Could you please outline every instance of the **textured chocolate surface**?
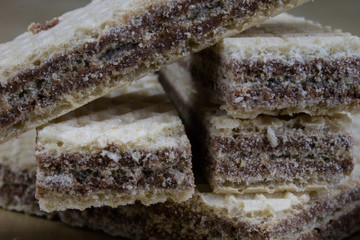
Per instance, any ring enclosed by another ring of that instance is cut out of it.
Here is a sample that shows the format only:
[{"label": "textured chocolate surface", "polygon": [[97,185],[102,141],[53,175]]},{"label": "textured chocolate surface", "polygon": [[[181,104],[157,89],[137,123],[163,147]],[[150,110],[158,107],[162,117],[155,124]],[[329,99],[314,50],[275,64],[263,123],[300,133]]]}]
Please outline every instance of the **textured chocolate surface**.
[{"label": "textured chocolate surface", "polygon": [[35,181],[36,176],[36,172],[35,171],[25,170],[18,170],[16,171],[10,167],[6,165],[0,164],[0,176],[2,177],[2,181],[8,183],[6,182],[13,184],[19,184],[30,185],[34,183]]},{"label": "textured chocolate surface", "polygon": [[[272,146],[268,139],[267,134],[258,132],[254,135],[248,133],[237,136],[236,132],[227,136],[217,136],[210,132],[204,146],[205,152],[205,163],[207,167],[207,176],[215,191],[230,185],[244,192],[247,187],[261,187],[265,190],[273,189],[278,184],[287,184],[291,183],[299,186],[306,187],[306,184],[311,185],[321,185],[323,186],[336,183],[343,177],[350,174],[354,167],[354,163],[352,151],[353,145],[353,139],[349,134],[337,133],[333,130],[329,130],[324,132],[319,130],[316,134],[312,133],[302,133],[303,130],[299,130],[291,129],[287,126],[286,134],[282,133],[276,134],[276,146]],[[290,135],[296,132],[300,132],[300,135]]]},{"label": "textured chocolate surface", "polygon": [[[130,150],[123,152],[115,145],[110,145],[98,152],[84,154],[80,152],[72,154],[63,154],[56,158],[43,154],[36,154],[38,167],[45,176],[39,179],[37,183],[37,198],[43,197],[51,191],[61,192],[75,194],[90,194],[94,191],[105,190],[110,190],[117,192],[131,193],[135,190],[142,190],[149,186],[155,188],[171,190],[191,190],[194,186],[194,178],[191,169],[191,164],[192,154],[189,146],[185,149],[163,149],[153,152]],[[71,175],[71,185],[61,182],[57,182],[57,176],[63,176],[64,182]],[[179,174],[184,178],[179,185],[178,181]],[[116,160],[108,156],[117,156]],[[52,182],[48,182],[50,178],[54,178]],[[38,150],[40,151],[42,147],[38,146]],[[133,160],[135,154],[137,161]],[[104,151],[108,154],[104,155]]]},{"label": "textured chocolate surface", "polygon": [[[314,177],[311,173],[316,173],[324,179],[331,179],[336,174],[345,175],[349,175],[353,169],[354,166],[352,157],[344,159],[338,160],[330,160],[325,163],[318,161],[311,161],[287,162],[285,158],[277,158],[279,161],[270,161],[273,160],[264,158],[262,162],[248,163],[242,168],[241,163],[212,161],[209,162],[209,174],[212,176],[216,176],[218,180],[222,178],[224,182],[237,180],[241,182],[246,180],[251,181],[251,179],[246,179],[253,177],[253,178],[262,176],[260,181],[252,180],[260,185],[269,183],[262,182],[268,178],[264,177],[267,175],[272,178],[271,184],[279,184],[283,181],[291,179],[292,181],[296,182],[300,180],[306,182],[306,179],[311,179]],[[275,177],[271,176],[275,168],[278,175]]]},{"label": "textured chocolate surface", "polygon": [[35,170],[24,170],[14,169],[6,165],[0,164],[0,179],[2,183],[0,187],[0,207],[11,210],[20,211],[28,214],[46,217],[49,218],[55,218],[57,214],[48,214],[40,210],[38,202],[35,198],[35,182],[36,174]]},{"label": "textured chocolate surface", "polygon": [[[250,135],[250,134],[242,136],[243,135],[238,136],[235,132],[230,137],[223,136],[209,135],[209,142],[212,147],[222,153],[236,153],[241,151],[247,154],[248,153],[256,154],[261,153],[274,153],[288,151],[296,152],[298,151],[317,152],[329,147],[333,149],[335,153],[339,151],[347,152],[351,150],[353,146],[353,138],[349,135],[341,133],[328,133],[326,135],[319,130],[318,135],[312,134],[314,135],[296,136],[276,136],[277,140],[277,146],[271,146],[266,136],[262,133]],[[291,129],[290,129],[286,131],[296,131]]]},{"label": "textured chocolate surface", "polygon": [[[352,105],[359,106],[360,90],[356,78],[360,73],[360,59],[345,58],[332,61],[323,59],[312,59],[305,63],[295,62],[291,65],[285,64],[274,60],[266,62],[248,63],[233,59],[230,63],[225,63],[224,70],[231,74],[231,81],[234,81],[237,85],[231,88],[226,84],[219,82],[216,78],[216,74],[207,74],[199,69],[195,66],[191,70],[195,78],[202,81],[206,85],[213,89],[217,99],[224,101],[235,110],[239,107],[239,103],[238,99],[247,104],[248,108],[256,108],[260,106],[265,109],[288,108],[296,106],[301,102],[308,102],[314,104],[318,104],[324,107]],[[215,60],[211,65],[214,71],[222,66],[220,60]],[[204,54],[203,58],[209,58],[209,54]],[[285,85],[281,83],[285,81],[292,83]],[[258,76],[261,76],[262,80],[260,84]]]},{"label": "textured chocolate surface", "polygon": [[319,239],[317,240],[326,239],[342,239],[348,237],[356,232],[360,231],[360,218],[359,220],[360,212],[360,207],[357,207],[350,212],[335,219],[331,219],[326,226],[322,226],[315,229],[306,234],[301,235],[297,240],[307,240]]},{"label": "textured chocolate surface", "polygon": [[[187,190],[190,191],[194,188],[193,183],[193,174],[190,170],[183,173],[184,180],[179,185],[177,182],[176,173],[173,173],[167,169],[160,171],[150,171],[141,173],[137,173],[135,177],[131,177],[125,176],[130,174],[134,175],[136,174],[129,171],[123,171],[119,170],[113,172],[111,177],[105,178],[106,177],[98,178],[101,172],[88,170],[75,172],[76,171],[71,172],[73,179],[70,185],[64,185],[60,183],[56,183],[44,184],[39,180],[36,187],[36,198],[45,198],[51,192],[61,192],[65,194],[81,194],[83,195],[92,194],[97,191],[106,190],[110,190],[115,193],[131,193],[135,191],[148,190],[148,186],[154,189],[159,189],[179,191],[183,191]],[[54,172],[50,172],[46,175],[51,176]]]},{"label": "textured chocolate surface", "polygon": [[[57,158],[54,158],[45,154],[37,154],[36,158],[39,167],[52,171],[65,171],[69,169],[80,169],[85,168],[92,169],[97,168],[103,170],[107,168],[113,168],[116,166],[131,168],[140,168],[146,171],[155,170],[165,168],[176,167],[180,169],[187,169],[191,167],[191,151],[190,147],[186,149],[161,149],[154,152],[145,151],[127,150],[126,152],[122,152],[115,144],[113,144],[99,151],[89,154],[78,153],[70,154],[63,154]],[[115,160],[102,153],[105,151],[110,154],[115,154],[119,155],[119,159]],[[136,152],[137,157],[137,161],[134,161],[133,156]],[[38,151],[40,151],[41,146],[38,146]],[[169,156],[173,156],[170,159]]]}]

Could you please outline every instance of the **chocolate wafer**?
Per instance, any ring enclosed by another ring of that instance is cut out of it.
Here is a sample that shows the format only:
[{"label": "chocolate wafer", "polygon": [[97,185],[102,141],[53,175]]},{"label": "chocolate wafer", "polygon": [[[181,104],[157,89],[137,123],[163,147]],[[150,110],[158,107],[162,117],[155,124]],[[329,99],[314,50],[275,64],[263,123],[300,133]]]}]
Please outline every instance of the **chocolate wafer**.
[{"label": "chocolate wafer", "polygon": [[225,37],[233,35],[282,12],[308,1],[309,0],[253,0],[249,1],[237,0],[216,1],[212,0],[201,1],[191,0],[106,0],[95,0],[85,7],[69,12],[44,24],[32,24],[28,31],[10,42],[0,45],[0,143],[28,130],[39,126],[108,93],[114,89],[155,71],[161,66],[173,62],[182,57],[210,46]]},{"label": "chocolate wafer", "polygon": [[93,206],[97,207],[106,205],[114,207],[133,203],[137,200],[147,205],[171,199],[176,202],[187,200],[192,194],[194,190],[194,181],[191,161],[192,157],[190,143],[185,133],[183,125],[176,111],[164,93],[156,76],[152,75],[141,79],[134,85],[93,102],[38,129],[36,154],[37,164],[37,175],[36,196],[39,200],[41,209],[46,211],[65,210],[70,208],[83,209]]}]

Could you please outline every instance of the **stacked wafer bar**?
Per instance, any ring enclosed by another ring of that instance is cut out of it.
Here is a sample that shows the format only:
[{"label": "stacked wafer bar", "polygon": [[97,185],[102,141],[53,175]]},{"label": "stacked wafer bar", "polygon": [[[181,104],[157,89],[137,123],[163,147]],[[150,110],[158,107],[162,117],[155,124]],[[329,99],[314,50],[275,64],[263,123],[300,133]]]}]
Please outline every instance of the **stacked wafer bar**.
[{"label": "stacked wafer bar", "polygon": [[4,142],[17,135],[46,123],[51,120],[106,94],[117,87],[123,86],[149,73],[153,73],[161,67],[194,52],[199,51],[214,44],[225,37],[230,36],[256,25],[271,17],[308,1],[309,0],[228,0],[224,1],[212,0],[106,0],[108,1],[96,0],[82,8],[69,12],[44,24],[32,24],[28,31],[10,42],[0,45],[0,142]]},{"label": "stacked wafer bar", "polygon": [[251,119],[261,114],[272,115],[289,115],[299,113],[307,113],[313,116],[328,115],[344,111],[351,112],[359,112],[359,99],[360,91],[358,87],[360,68],[359,38],[312,22],[286,14],[282,14],[256,28],[253,28],[237,37],[227,38],[215,46],[194,55],[192,73],[195,78],[211,89],[213,100],[222,102],[221,108],[234,118]]},{"label": "stacked wafer bar", "polygon": [[101,98],[38,129],[36,153],[37,165],[37,176],[36,195],[42,209],[46,211],[64,210],[74,208],[82,210],[92,206],[96,207],[105,205],[114,207],[133,203],[137,200],[147,205],[171,199],[176,202],[187,200],[194,192],[194,180],[191,161],[192,157],[190,144],[181,121],[175,109],[169,101],[158,80],[156,74],[143,78],[128,88],[123,88],[106,97]]},{"label": "stacked wafer bar", "polygon": [[[225,39],[217,45],[197,54],[193,58],[165,67],[161,72],[162,82],[179,109],[194,138],[201,142],[203,154],[205,158],[200,167],[206,168],[206,176],[215,192],[235,192],[242,193],[251,192],[302,191],[330,187],[352,172],[353,167],[352,138],[348,128],[350,120],[345,114],[334,113],[334,111],[350,111],[357,112],[359,108],[359,70],[360,42],[359,38],[323,27],[310,21],[284,14],[269,21],[257,28],[251,29],[240,36]],[[330,115],[318,115],[328,109]],[[288,115],[271,116],[283,113]],[[208,103],[209,95],[212,101]]]},{"label": "stacked wafer bar", "polygon": [[113,235],[125,235],[132,238],[177,239],[318,239],[338,239],[346,237],[360,229],[359,213],[360,209],[359,169],[358,165],[351,176],[343,180],[336,188],[326,191],[296,194],[289,193],[269,194],[244,194],[240,195],[232,194],[224,195],[212,193],[207,185],[199,185],[193,197],[188,201],[178,204],[169,202],[148,207],[138,206],[128,206],[115,209],[104,208],[100,209],[89,209],[85,211],[68,211],[60,214],[61,220],[76,226],[85,226],[97,229],[101,229]]},{"label": "stacked wafer bar", "polygon": [[[110,234],[140,238],[260,238],[296,238],[336,236],[343,237],[358,229],[357,215],[359,211],[358,168],[351,174],[353,140],[345,127],[349,122],[348,116],[339,114],[311,117],[300,112],[323,114],[319,108],[328,107],[332,112],[357,110],[357,89],[353,88],[358,64],[355,50],[359,49],[357,39],[303,20],[284,16],[272,21],[263,35],[261,28],[252,29],[239,38],[256,35],[262,38],[269,33],[280,38],[295,39],[287,45],[280,41],[273,41],[279,46],[292,47],[298,41],[310,47],[315,35],[321,40],[330,37],[331,44],[337,36],[343,41],[344,51],[336,52],[338,44],[331,47],[330,55],[335,51],[335,63],[345,61],[343,66],[323,67],[321,60],[312,65],[295,65],[303,71],[299,75],[309,74],[308,81],[315,80],[316,94],[309,94],[311,102],[294,100],[290,96],[307,95],[308,85],[296,93],[297,74],[288,65],[284,65],[292,74],[283,79],[270,71],[251,70],[252,63],[242,68],[250,71],[250,78],[260,75],[271,78],[271,86],[259,95],[253,94],[263,90],[256,85],[246,94],[257,99],[279,82],[290,79],[278,93],[290,99],[286,104],[300,104],[285,110],[276,94],[270,95],[261,103],[275,104],[268,113],[251,102],[244,105],[236,79],[228,85],[217,83],[216,75],[226,78],[218,53],[241,47],[248,41],[233,44],[235,37],[227,46],[226,39],[216,46],[194,56],[191,75],[195,78],[210,73],[207,81],[197,80],[206,93],[210,93],[213,103],[199,106],[199,113],[184,115],[200,126],[199,136],[205,136],[211,147],[204,145],[205,159],[210,162],[205,171],[210,184],[200,181],[194,194],[190,147],[179,118],[163,93],[156,89],[138,91],[138,87],[121,90],[49,123],[47,122],[165,65],[205,48],[227,37],[253,26],[276,14],[305,2],[307,0],[265,1],[203,1],[165,0],[143,1],[95,0],[86,7],[66,14],[45,24],[32,24],[27,32],[11,42],[0,46],[2,57],[0,61],[0,143],[28,130],[46,123],[38,128],[36,153],[37,163],[36,196],[42,209],[46,211],[63,210],[70,208],[85,209],[53,213],[68,224],[104,230]],[[5,155],[1,189],[4,197],[0,204],[7,208],[49,217],[53,216],[39,210],[34,195],[34,164],[20,158],[9,164]],[[321,83],[323,68],[325,73],[336,71],[329,79],[337,78],[337,86],[328,85],[330,90],[339,89],[348,97],[336,102],[341,94],[330,100],[330,105],[321,105],[323,98],[328,92]],[[285,21],[305,26],[302,30],[292,32],[278,26]],[[238,118],[243,118],[240,123],[219,110],[217,105],[220,101],[224,109]],[[31,145],[26,139],[33,139],[32,133],[13,141],[25,141],[24,149]],[[254,112],[238,111],[237,102],[248,108],[255,107]],[[235,167],[243,169],[249,175],[236,175]],[[165,80],[175,76],[165,69],[163,75]],[[261,65],[278,71],[274,62]],[[14,147],[15,152],[9,156],[15,159],[21,150]],[[298,114],[284,117],[265,116],[261,114],[275,115]],[[244,157],[233,149],[239,147],[245,152]],[[316,50],[330,50],[320,44]],[[259,143],[260,148],[252,149],[252,143]],[[298,55],[307,55],[307,51],[294,52]],[[342,59],[338,52],[344,53],[348,58]],[[270,51],[263,59],[275,55]],[[204,56],[211,62],[201,62]],[[318,108],[308,107],[318,103]],[[304,31],[309,39],[304,40]],[[307,171],[298,171],[305,166]],[[319,71],[313,72],[314,65]],[[238,77],[237,73],[229,78]]]},{"label": "stacked wafer bar", "polygon": [[[316,191],[301,193],[252,194],[217,194],[212,192],[210,187],[202,179],[198,178],[197,188],[192,198],[182,203],[170,202],[146,206],[140,204],[121,206],[116,208],[104,207],[87,209],[83,211],[71,210],[49,214],[41,211],[35,198],[35,177],[36,171],[35,158],[32,153],[35,146],[35,132],[32,131],[11,142],[6,143],[0,146],[0,150],[7,149],[0,152],[1,179],[2,183],[0,187],[0,205],[4,208],[39,215],[52,217],[57,216],[64,222],[75,226],[101,230],[115,236],[125,236],[135,239],[197,239],[210,238],[233,239],[336,239],[346,237],[360,229],[360,166],[359,160],[355,163],[355,168],[351,175],[345,178],[335,187],[327,191]],[[355,117],[351,128],[356,141],[355,148],[358,154],[360,139],[360,117]]]}]

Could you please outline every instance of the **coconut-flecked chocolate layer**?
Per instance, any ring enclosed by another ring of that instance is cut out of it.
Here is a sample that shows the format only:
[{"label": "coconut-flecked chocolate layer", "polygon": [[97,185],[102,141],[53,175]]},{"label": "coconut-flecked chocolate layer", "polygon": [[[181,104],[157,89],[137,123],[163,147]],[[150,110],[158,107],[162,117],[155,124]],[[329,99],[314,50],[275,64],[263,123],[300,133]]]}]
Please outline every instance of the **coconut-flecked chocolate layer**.
[{"label": "coconut-flecked chocolate layer", "polygon": [[[204,54],[202,62],[197,59],[196,64],[192,69],[194,77],[213,89],[214,98],[225,103],[225,108],[231,115],[241,118],[255,117],[259,114],[264,113],[274,115],[280,114],[281,115],[300,112],[308,112],[314,115],[318,115],[334,113],[343,111],[354,112],[358,112],[360,104],[359,98],[360,96],[359,79],[360,67],[360,59],[344,58],[335,60],[330,62],[324,59],[312,59],[305,63],[297,62],[291,65],[285,64],[276,60],[265,62],[247,63],[232,59],[233,60],[223,66],[219,61],[210,62],[208,54]],[[218,81],[218,77],[223,74],[233,83],[231,84],[225,81]],[[258,76],[261,76],[261,84],[258,80]],[[205,64],[206,68],[201,69]],[[220,67],[224,67],[223,71]]]},{"label": "coconut-flecked chocolate layer", "polygon": [[[114,27],[105,35],[99,37],[96,41],[79,46],[74,47],[41,62],[37,61],[29,68],[13,74],[0,88],[0,93],[2,97],[2,112],[0,113],[1,141],[4,141],[26,129],[33,128],[105,94],[115,87],[126,83],[158,69],[162,65],[174,61],[190,51],[198,51],[215,43],[219,38],[244,30],[273,15],[307,1],[306,0],[294,1],[267,0],[249,1],[230,0],[224,1],[209,0],[205,1],[193,0],[173,1],[167,5],[154,5],[143,14],[129,19],[125,27]],[[65,99],[71,96],[71,102]]]}]

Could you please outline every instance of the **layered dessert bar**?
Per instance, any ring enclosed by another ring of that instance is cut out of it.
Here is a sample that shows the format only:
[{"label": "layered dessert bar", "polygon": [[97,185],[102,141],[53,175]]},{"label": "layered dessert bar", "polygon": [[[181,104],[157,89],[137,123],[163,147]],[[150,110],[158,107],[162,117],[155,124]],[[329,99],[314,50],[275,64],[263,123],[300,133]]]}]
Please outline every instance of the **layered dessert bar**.
[{"label": "layered dessert bar", "polygon": [[325,188],[337,183],[353,170],[353,139],[348,128],[351,122],[348,116],[343,114],[338,114],[331,116],[320,116],[312,117],[306,114],[278,117],[261,115],[253,119],[235,119],[227,114],[216,105],[206,103],[208,99],[206,92],[199,83],[194,80],[188,70],[189,66],[188,62],[183,61],[163,68],[160,73],[161,81],[178,108],[192,134],[193,141],[198,143],[203,159],[196,164],[201,168],[206,169],[206,176],[215,193],[224,193],[276,192],[285,190],[300,191]]},{"label": "layered dessert bar", "polygon": [[300,115],[296,117],[281,119],[275,117],[261,116],[251,120],[244,120],[234,119],[223,113],[207,112],[204,122],[206,130],[206,147],[206,175],[209,182],[215,192],[279,192],[284,190],[301,191],[327,187],[338,182],[353,170],[353,140],[347,128],[350,124],[350,119],[345,115],[335,115],[331,117],[311,117],[307,115]]},{"label": "layered dessert bar", "polygon": [[120,205],[132,204],[137,200],[146,205],[164,201],[170,199],[176,202],[187,200],[194,193],[194,180],[191,161],[192,157],[190,144],[185,132],[184,127],[175,109],[166,96],[156,76],[152,75],[141,79],[133,86],[97,100],[38,129],[36,153],[37,164],[36,195],[42,210],[48,211],[63,210],[71,208],[84,209],[93,206],[97,207],[106,205],[113,207]]},{"label": "layered dessert bar", "polygon": [[[360,230],[360,180],[359,163],[357,163],[352,174],[341,182],[338,186],[326,191],[315,191],[300,193],[253,194],[229,194],[225,195],[212,193],[208,185],[198,178],[197,190],[191,199],[181,203],[168,202],[147,206],[140,204],[121,206],[114,208],[108,207],[90,208],[83,211],[75,210],[67,210],[57,214],[63,222],[75,226],[101,230],[111,235],[128,237],[134,239],[146,239],[150,237],[154,239],[201,239],[205,238],[242,239],[340,239]],[[0,203],[2,208],[15,209],[32,213],[40,211],[37,202],[34,196],[35,178],[13,178],[14,175],[23,176],[23,169],[27,169],[27,175],[36,176],[35,157],[31,154],[25,155],[18,161],[19,165],[14,164],[16,157],[26,152],[30,153],[35,146],[35,132],[25,135],[21,135],[15,144],[6,143],[0,147],[8,153],[12,152],[15,155],[5,154],[2,150],[0,158],[2,169],[7,166],[7,171],[2,171],[1,180],[8,179],[7,184],[0,185]],[[356,142],[359,142],[359,117],[354,119],[356,129],[354,129]],[[14,161],[8,163],[10,158]],[[30,199],[24,196],[32,196]]]},{"label": "layered dessert bar", "polygon": [[294,17],[288,14],[283,14],[243,33],[234,37],[226,38],[216,45],[193,55],[191,70],[192,76],[202,83],[208,90],[213,102],[219,103],[228,114],[234,117],[243,119],[254,118],[260,114],[275,115],[289,115],[303,112],[312,115],[331,115],[342,111],[353,112],[359,112],[360,106],[360,67],[360,38],[344,33],[339,30],[333,30],[302,18]]},{"label": "layered dessert bar", "polygon": [[222,39],[249,28],[271,17],[308,1],[308,0],[230,0],[223,1],[207,0],[200,1],[193,0],[94,0],[87,6],[67,13],[44,24],[35,23],[30,26],[28,31],[10,42],[0,45],[0,142],[4,142],[14,136],[48,122],[48,121],[73,110],[95,99],[105,95],[115,88],[124,85],[149,73],[154,72],[161,66],[173,62],[182,57],[210,46]]},{"label": "layered dessert bar", "polygon": [[338,186],[327,191],[315,191],[300,193],[252,194],[213,194],[207,185],[198,185],[193,197],[187,201],[180,203],[168,202],[147,207],[140,205],[124,206],[113,209],[107,207],[86,209],[85,211],[71,210],[60,213],[60,217],[63,222],[76,226],[102,230],[114,236],[124,236],[134,239],[263,239],[341,239],[347,237],[353,233],[360,230],[360,169],[358,164],[351,176],[344,179]]}]

